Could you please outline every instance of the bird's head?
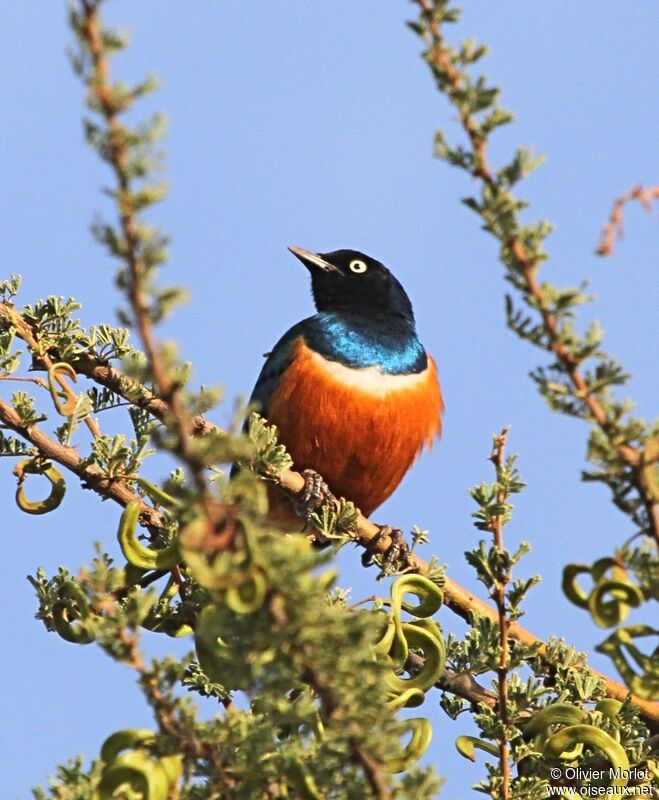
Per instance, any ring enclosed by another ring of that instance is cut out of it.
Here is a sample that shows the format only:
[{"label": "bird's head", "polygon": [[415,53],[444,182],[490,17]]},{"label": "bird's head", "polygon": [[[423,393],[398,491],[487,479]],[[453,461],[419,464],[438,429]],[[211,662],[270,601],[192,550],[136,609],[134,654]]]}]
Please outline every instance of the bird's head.
[{"label": "bird's head", "polygon": [[311,275],[313,298],[318,311],[354,311],[366,314],[370,312],[401,317],[413,324],[414,318],[411,303],[401,284],[382,263],[358,251],[343,249],[325,253],[314,253],[291,245],[288,249],[307,267]]}]

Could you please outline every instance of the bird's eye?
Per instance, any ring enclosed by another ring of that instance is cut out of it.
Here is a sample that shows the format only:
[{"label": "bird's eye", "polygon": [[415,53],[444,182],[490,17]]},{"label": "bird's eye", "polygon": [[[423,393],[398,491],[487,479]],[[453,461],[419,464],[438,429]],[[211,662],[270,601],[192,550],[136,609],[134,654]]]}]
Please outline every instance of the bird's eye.
[{"label": "bird's eye", "polygon": [[352,272],[359,274],[363,273],[367,271],[367,264],[362,260],[356,259],[349,262],[349,267]]}]

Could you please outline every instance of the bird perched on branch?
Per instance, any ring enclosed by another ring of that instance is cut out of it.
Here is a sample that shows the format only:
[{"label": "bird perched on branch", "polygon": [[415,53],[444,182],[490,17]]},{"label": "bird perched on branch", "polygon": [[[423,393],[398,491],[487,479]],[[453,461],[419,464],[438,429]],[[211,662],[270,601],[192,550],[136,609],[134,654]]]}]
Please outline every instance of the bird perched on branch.
[{"label": "bird perched on branch", "polygon": [[[342,496],[354,502],[364,515],[369,515],[392,494],[425,445],[429,447],[440,434],[443,403],[434,362],[417,337],[412,305],[401,284],[382,263],[357,251],[344,249],[319,255],[297,247],[288,248],[309,269],[316,314],[294,325],[277,343],[264,364],[250,399],[279,430],[279,438],[292,456],[295,468],[305,476],[305,511],[307,515],[327,496]],[[290,522],[292,510],[290,501],[275,490],[270,492],[270,517]],[[388,527],[382,530],[391,536],[393,529]]]}]

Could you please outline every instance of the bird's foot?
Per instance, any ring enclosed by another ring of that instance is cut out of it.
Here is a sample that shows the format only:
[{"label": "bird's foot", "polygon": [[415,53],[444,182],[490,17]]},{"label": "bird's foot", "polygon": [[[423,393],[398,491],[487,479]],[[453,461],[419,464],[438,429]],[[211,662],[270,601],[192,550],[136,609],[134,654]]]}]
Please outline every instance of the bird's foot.
[{"label": "bird's foot", "polygon": [[304,479],[305,484],[295,503],[295,512],[306,521],[305,529],[309,522],[312,514],[321,506],[325,503],[337,503],[336,498],[320,474],[311,469],[305,469],[301,474]]},{"label": "bird's foot", "polygon": [[384,537],[388,536],[391,540],[391,544],[382,556],[381,570],[377,577],[377,581],[392,573],[395,565],[399,564],[402,569],[410,566],[409,558],[410,550],[405,539],[402,531],[389,525],[380,526],[378,533],[369,541],[365,551],[362,556],[362,565],[367,566],[371,563],[379,541]]}]

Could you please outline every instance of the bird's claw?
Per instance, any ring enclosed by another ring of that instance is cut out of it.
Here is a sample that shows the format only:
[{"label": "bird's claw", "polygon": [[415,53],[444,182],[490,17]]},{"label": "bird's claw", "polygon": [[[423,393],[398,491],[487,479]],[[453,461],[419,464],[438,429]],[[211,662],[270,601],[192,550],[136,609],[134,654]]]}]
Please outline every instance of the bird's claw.
[{"label": "bird's claw", "polygon": [[394,566],[399,563],[402,568],[408,567],[410,551],[402,531],[389,525],[380,526],[378,533],[369,541],[365,551],[362,556],[362,565],[367,566],[371,563],[379,541],[384,537],[388,536],[392,542],[382,557],[381,570],[377,577],[377,581],[392,573]]},{"label": "bird's claw", "polygon": [[326,502],[333,503],[337,502],[336,498],[320,474],[311,469],[304,469],[301,474],[305,482],[304,487],[298,497],[295,504],[295,510],[299,517],[303,517],[308,525],[312,514],[321,506]]}]

